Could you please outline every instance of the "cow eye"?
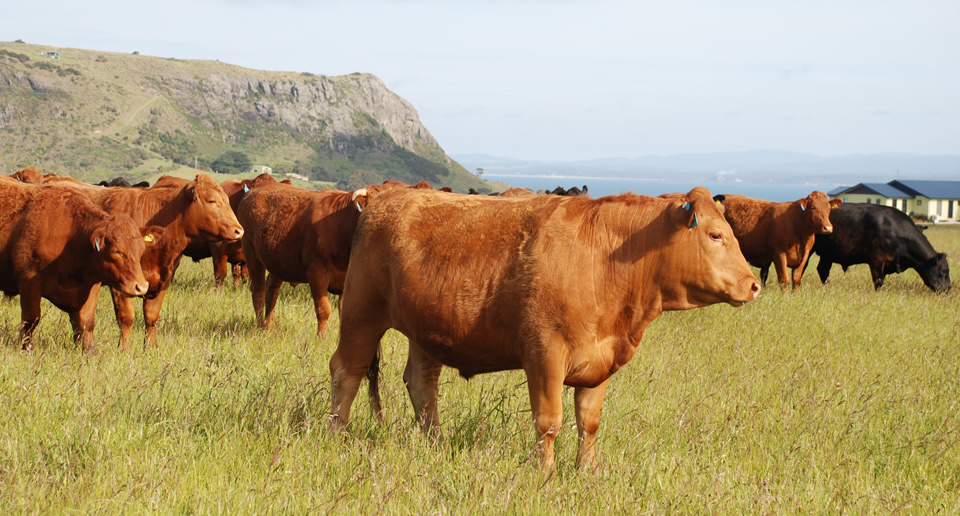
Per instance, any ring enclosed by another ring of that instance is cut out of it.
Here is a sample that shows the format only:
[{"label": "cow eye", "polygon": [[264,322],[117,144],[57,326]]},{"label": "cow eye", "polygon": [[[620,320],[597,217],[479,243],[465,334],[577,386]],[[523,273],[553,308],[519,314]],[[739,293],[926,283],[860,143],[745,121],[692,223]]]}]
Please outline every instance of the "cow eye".
[{"label": "cow eye", "polygon": [[718,242],[722,242],[722,234],[718,232],[714,232],[710,233],[710,238],[714,241]]}]

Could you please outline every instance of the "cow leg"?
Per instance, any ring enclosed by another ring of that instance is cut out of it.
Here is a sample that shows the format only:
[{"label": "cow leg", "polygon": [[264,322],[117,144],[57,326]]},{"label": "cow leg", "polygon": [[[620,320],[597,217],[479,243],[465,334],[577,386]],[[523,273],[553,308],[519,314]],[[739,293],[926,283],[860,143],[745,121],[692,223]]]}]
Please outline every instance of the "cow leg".
[{"label": "cow leg", "polygon": [[275,321],[275,310],[277,301],[283,282],[275,274],[268,273],[266,278],[265,295],[265,302],[266,312],[263,327],[268,328],[273,328]]},{"label": "cow leg", "polygon": [[759,267],[759,277],[761,281],[761,285],[765,287],[769,274],[770,262]]},{"label": "cow leg", "polygon": [[544,357],[533,364],[524,367],[527,373],[527,380],[531,403],[532,414],[538,441],[535,448],[540,457],[542,469],[546,470],[554,468],[554,444],[562,424],[562,394],[564,375],[564,365],[562,359],[557,361],[557,357]]},{"label": "cow leg", "polygon": [[328,290],[329,282],[326,274],[321,271],[308,271],[308,280],[310,289],[314,302],[315,313],[317,320],[317,337],[321,340],[325,338],[327,322],[332,312],[331,306],[328,295]]},{"label": "cow leg", "polygon": [[210,246],[214,271],[215,285],[216,289],[222,287],[225,281],[229,265],[227,256],[220,248],[221,246],[212,243]]},{"label": "cow leg", "polygon": [[252,245],[249,244],[247,238],[243,238],[241,242],[243,251],[247,260],[250,276],[250,288],[253,306],[257,324],[260,329],[265,327],[264,319],[265,277],[266,272],[265,268],[258,258]]},{"label": "cow leg", "polygon": [[233,281],[233,287],[235,291],[238,288],[241,281],[247,279],[248,275],[247,269],[245,264],[233,264],[231,268],[231,272]]},{"label": "cow leg", "polygon": [[775,257],[774,264],[778,279],[778,283],[783,293],[785,293],[789,284],[789,279],[787,273],[787,259],[786,254],[780,254]]},{"label": "cow leg", "polygon": [[439,378],[443,365],[420,348],[412,340],[409,345],[409,351],[408,358],[403,375],[403,380],[406,386],[413,406],[415,417],[421,428],[425,433],[439,434],[439,416],[437,403],[439,390]]},{"label": "cow leg", "polygon": [[869,266],[870,266],[871,274],[875,290],[881,288],[883,285],[885,277],[884,268],[884,264],[871,262]]},{"label": "cow leg", "polygon": [[33,349],[33,334],[35,329],[39,323],[41,312],[41,296],[39,293],[39,285],[33,286],[20,285],[21,323],[18,330],[18,337],[22,345],[22,351],[29,351]]},{"label": "cow leg", "polygon": [[381,338],[387,329],[382,302],[357,298],[350,298],[352,309],[344,313],[341,323],[339,343],[330,361],[331,393],[331,418],[330,425],[331,431],[339,431],[347,424],[352,404],[358,391],[361,380],[370,370],[379,348]]},{"label": "cow leg", "polygon": [[830,271],[833,263],[821,256],[819,262],[817,266],[817,271],[822,283],[826,284],[829,278]]},{"label": "cow leg", "polygon": [[576,387],[574,393],[576,420],[579,437],[579,443],[577,459],[578,466],[585,469],[593,465],[595,454],[594,450],[595,438],[600,423],[602,404],[610,378],[594,388]]},{"label": "cow leg", "polygon": [[133,299],[124,295],[111,287],[111,293],[116,317],[121,333],[118,343],[118,347],[123,351],[130,351],[130,331],[134,323],[135,313]]},{"label": "cow leg", "polygon": [[96,350],[93,333],[95,325],[95,317],[96,305],[101,284],[97,283],[92,287],[87,299],[81,307],[79,311],[69,313],[71,324],[73,328],[75,342],[80,343],[85,351],[91,353],[96,353]]},{"label": "cow leg", "polygon": [[798,266],[793,268],[792,269],[792,282],[793,290],[795,291],[800,288],[802,276],[806,267],[809,257],[809,253],[805,253]]},{"label": "cow leg", "polygon": [[156,296],[152,298],[144,298],[143,306],[144,312],[145,331],[144,348],[158,348],[158,340],[156,334],[156,328],[166,291],[166,288],[157,292]]}]

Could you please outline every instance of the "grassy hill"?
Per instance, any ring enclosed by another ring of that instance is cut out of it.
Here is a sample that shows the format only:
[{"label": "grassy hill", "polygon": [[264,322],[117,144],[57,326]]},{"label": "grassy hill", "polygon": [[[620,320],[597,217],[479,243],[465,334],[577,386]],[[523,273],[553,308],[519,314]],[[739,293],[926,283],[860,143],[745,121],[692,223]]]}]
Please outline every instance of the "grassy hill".
[{"label": "grassy hill", "polygon": [[239,172],[231,158],[241,156],[242,165],[266,165],[279,174],[291,173],[346,188],[395,179],[411,182],[426,180],[435,186],[451,186],[460,192],[472,187],[486,192],[502,188],[477,178],[449,157],[421,123],[414,107],[391,91],[374,75],[321,76],[307,73],[257,71],[215,61],[184,60],[17,43],[0,43],[0,171],[13,171],[29,166],[94,182],[120,175],[136,181],[165,173],[190,174],[194,169]]}]

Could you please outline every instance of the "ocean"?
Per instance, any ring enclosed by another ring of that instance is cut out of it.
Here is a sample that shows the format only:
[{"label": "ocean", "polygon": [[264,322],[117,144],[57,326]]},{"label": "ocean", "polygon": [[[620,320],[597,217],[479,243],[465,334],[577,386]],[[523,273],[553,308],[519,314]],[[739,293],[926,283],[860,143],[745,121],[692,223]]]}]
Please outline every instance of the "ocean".
[{"label": "ocean", "polygon": [[637,194],[655,196],[665,193],[680,192],[687,192],[696,186],[705,186],[713,194],[739,194],[775,202],[793,201],[805,197],[814,190],[828,192],[838,185],[765,183],[727,182],[702,182],[654,180],[637,178],[597,178],[582,176],[500,175],[487,173],[483,175],[484,179],[503,182],[515,186],[538,190],[550,191],[559,186],[568,189],[575,186],[582,189],[585,184],[589,187],[589,195],[593,198],[630,192]]}]

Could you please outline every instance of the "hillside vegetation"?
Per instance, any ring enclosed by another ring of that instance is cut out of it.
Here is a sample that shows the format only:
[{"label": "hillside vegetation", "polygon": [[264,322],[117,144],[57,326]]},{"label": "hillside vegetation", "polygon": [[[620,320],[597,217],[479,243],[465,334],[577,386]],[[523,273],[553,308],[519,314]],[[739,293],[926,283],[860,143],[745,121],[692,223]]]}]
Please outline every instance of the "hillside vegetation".
[{"label": "hillside vegetation", "polygon": [[[867,265],[852,266],[844,275],[836,265],[829,285],[819,285],[815,257],[801,290],[783,295],[769,283],[759,298],[739,309],[724,305],[662,314],[648,329],[633,360],[611,378],[597,444],[599,467],[583,473],[574,467],[577,442],[571,388],[564,392],[564,425],[557,442],[558,470],[544,476],[532,451],[534,435],[524,374],[518,370],[479,375],[467,381],[445,367],[440,382],[441,436],[434,440],[420,435],[402,379],[408,342],[393,330],[384,338],[381,380],[386,422],[377,425],[361,393],[346,436],[330,436],[326,430],[330,404],[329,360],[339,333],[337,313],[331,319],[327,339],[317,341],[313,304],[306,285],[282,288],[275,330],[257,330],[248,288],[214,290],[210,262],[183,262],[167,296],[159,327],[160,349],[142,351],[142,321],[133,332],[134,352],[122,353],[115,348],[118,332],[107,292],[101,294],[95,333],[101,353],[87,356],[71,344],[69,319],[45,301],[34,352],[21,353],[15,342],[20,310],[16,299],[0,302],[0,513],[38,513],[248,513],[623,514],[812,514],[960,513],[960,345],[960,288],[939,296],[925,288],[914,270],[889,276],[883,289],[874,292]],[[960,226],[937,225],[925,232],[936,249],[960,257]],[[958,285],[957,263],[951,278]]]},{"label": "hillside vegetation", "polygon": [[[415,107],[387,89],[377,77],[369,74],[334,76],[252,70],[215,61],[183,60],[16,43],[0,43],[0,172],[7,173],[29,166],[94,182],[121,175],[134,180],[176,171],[223,169],[233,162],[230,156],[243,155],[253,165],[271,166],[275,173],[290,173],[348,188],[395,179],[411,182],[426,180],[435,186],[450,186],[459,191],[496,189],[449,158],[419,119]],[[49,57],[46,52],[59,52],[59,58]]]}]

